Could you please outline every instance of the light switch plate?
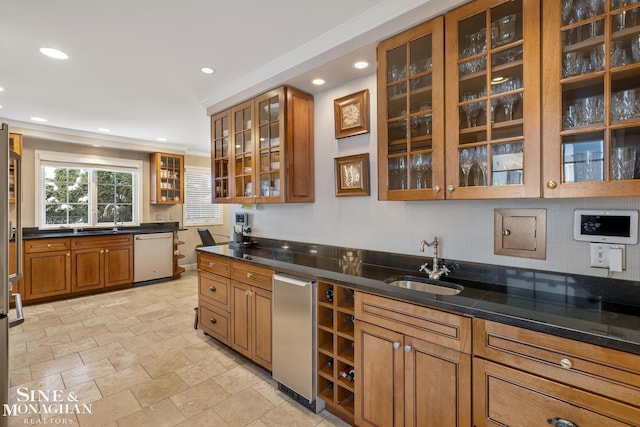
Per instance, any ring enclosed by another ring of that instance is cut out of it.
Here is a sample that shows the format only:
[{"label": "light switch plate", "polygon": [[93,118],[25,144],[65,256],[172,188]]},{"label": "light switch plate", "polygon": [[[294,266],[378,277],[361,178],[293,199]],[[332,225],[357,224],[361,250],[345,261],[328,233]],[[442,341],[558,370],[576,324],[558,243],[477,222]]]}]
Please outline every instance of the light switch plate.
[{"label": "light switch plate", "polygon": [[590,266],[597,268],[609,268],[613,271],[622,271],[626,269],[626,249],[625,245],[617,244],[590,243]]}]

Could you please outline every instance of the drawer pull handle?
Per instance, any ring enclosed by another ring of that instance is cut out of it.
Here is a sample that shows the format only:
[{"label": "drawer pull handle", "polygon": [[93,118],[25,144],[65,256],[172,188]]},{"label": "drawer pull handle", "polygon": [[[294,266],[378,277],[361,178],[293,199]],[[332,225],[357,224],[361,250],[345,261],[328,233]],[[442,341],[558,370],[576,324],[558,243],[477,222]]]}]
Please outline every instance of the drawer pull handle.
[{"label": "drawer pull handle", "polygon": [[212,292],[215,292],[216,290],[217,289],[213,286],[210,286],[209,290]]},{"label": "drawer pull handle", "polygon": [[209,262],[209,267],[214,267],[215,263],[213,262]]},{"label": "drawer pull handle", "polygon": [[577,424],[565,419],[557,417],[553,417],[555,418],[548,419],[547,422],[554,427],[579,427]]},{"label": "drawer pull handle", "polygon": [[210,318],[210,322],[213,324],[216,324],[217,322],[218,321],[214,318]]},{"label": "drawer pull handle", "polygon": [[400,348],[400,343],[398,342],[394,342],[393,344],[393,348],[397,350],[398,349]]},{"label": "drawer pull handle", "polygon": [[404,349],[406,353],[410,353],[412,349],[413,348],[409,345],[405,345]]},{"label": "drawer pull handle", "polygon": [[47,247],[50,248],[53,246],[51,244],[47,244]]},{"label": "drawer pull handle", "polygon": [[562,358],[560,362],[561,367],[565,369],[571,369],[573,365],[570,359]]},{"label": "drawer pull handle", "polygon": [[253,273],[249,272],[247,272],[246,275],[247,278],[251,278],[253,277]]}]

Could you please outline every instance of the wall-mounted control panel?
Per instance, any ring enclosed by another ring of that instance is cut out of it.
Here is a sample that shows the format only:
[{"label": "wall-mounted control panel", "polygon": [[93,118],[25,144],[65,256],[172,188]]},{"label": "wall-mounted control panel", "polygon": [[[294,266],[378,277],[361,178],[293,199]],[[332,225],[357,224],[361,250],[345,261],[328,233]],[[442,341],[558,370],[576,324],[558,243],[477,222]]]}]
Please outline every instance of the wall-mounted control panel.
[{"label": "wall-mounted control panel", "polygon": [[576,209],[574,213],[574,239],[579,241],[596,242],[616,244],[637,244],[638,240],[638,210],[590,210]]}]

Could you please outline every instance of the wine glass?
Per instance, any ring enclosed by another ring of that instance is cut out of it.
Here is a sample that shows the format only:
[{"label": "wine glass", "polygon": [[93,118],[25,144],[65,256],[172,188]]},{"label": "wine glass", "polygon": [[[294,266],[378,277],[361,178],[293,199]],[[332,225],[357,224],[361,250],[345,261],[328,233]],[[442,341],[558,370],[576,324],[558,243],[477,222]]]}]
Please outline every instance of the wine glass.
[{"label": "wine glass", "polygon": [[487,178],[487,167],[488,169],[487,162],[488,164],[487,155],[487,146],[482,146],[476,148],[475,156],[477,164],[480,169],[482,173],[482,181],[484,186],[488,185]]},{"label": "wine glass", "polygon": [[474,149],[462,149],[459,155],[460,167],[463,173],[464,177],[464,187],[468,186],[469,173],[474,163]]},{"label": "wine glass", "polygon": [[411,159],[411,169],[415,172],[416,178],[416,188],[419,189],[423,188],[423,176],[427,169],[427,160],[425,154],[420,153],[412,156]]},{"label": "wine glass", "polygon": [[495,121],[495,111],[499,103],[499,99],[497,98],[492,98],[491,101],[490,111],[491,113],[491,123],[494,123]]},{"label": "wine glass", "polygon": [[395,183],[400,179],[400,189],[404,190],[406,187],[405,181],[406,179],[406,162],[405,157],[401,157],[394,159],[390,159],[390,163],[393,167],[391,169],[391,174]]}]

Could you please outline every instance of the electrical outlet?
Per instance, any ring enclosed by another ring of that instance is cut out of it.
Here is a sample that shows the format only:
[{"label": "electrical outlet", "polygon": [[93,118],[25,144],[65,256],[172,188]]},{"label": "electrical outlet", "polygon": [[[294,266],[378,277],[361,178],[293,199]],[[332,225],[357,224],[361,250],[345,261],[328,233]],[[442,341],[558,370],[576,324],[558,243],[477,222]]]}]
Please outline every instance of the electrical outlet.
[{"label": "electrical outlet", "polygon": [[169,214],[169,220],[173,221],[174,220],[174,216],[173,214]]},{"label": "electrical outlet", "polygon": [[162,213],[159,213],[155,214],[155,220],[158,221],[163,221],[164,219],[164,217]]},{"label": "electrical outlet", "polygon": [[621,271],[626,269],[625,256],[626,252],[625,249],[625,245],[615,244],[594,243],[590,243],[590,266],[598,268],[609,268],[613,271]]}]

